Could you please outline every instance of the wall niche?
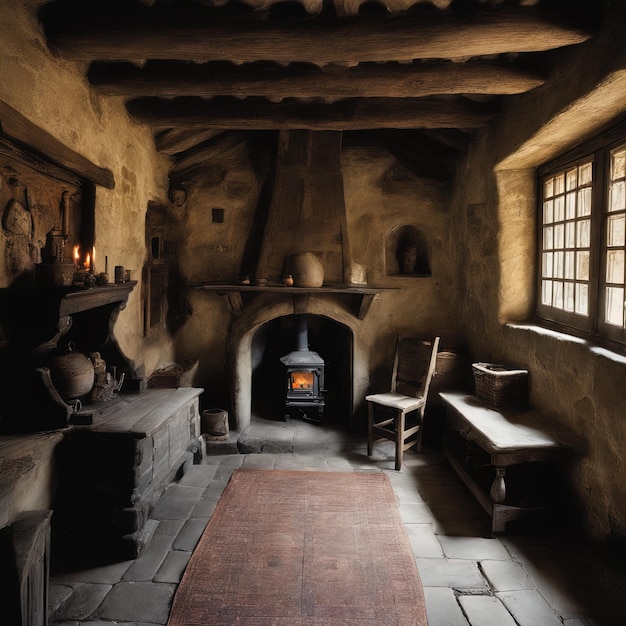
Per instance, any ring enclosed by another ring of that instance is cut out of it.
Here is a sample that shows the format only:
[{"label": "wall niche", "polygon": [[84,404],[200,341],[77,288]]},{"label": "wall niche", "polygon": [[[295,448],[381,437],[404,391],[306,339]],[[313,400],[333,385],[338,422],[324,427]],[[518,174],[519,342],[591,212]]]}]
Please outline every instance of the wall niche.
[{"label": "wall niche", "polygon": [[405,224],[396,228],[388,234],[385,244],[386,272],[388,276],[403,276],[422,277],[431,275],[428,246],[426,237],[422,230],[412,225]]}]

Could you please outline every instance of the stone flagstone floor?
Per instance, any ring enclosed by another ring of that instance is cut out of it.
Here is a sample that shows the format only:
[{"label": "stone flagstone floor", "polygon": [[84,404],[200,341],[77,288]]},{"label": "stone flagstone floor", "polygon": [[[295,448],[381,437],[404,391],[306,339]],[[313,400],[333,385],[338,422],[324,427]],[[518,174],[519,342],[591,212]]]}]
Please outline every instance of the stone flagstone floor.
[{"label": "stone flagstone floor", "polygon": [[147,549],[135,560],[94,567],[72,568],[54,562],[51,576],[49,624],[56,626],[105,625],[149,626],[166,624],[173,596],[193,550],[234,470],[238,467],[340,471],[383,471],[391,478],[425,591],[429,626],[626,626],[626,573],[607,555],[602,556],[572,532],[549,532],[521,528],[497,537],[490,536],[487,516],[464,487],[438,450],[427,450],[420,454],[407,453],[402,471],[393,471],[393,447],[390,441],[375,445],[375,456],[367,458],[365,439],[327,427],[296,420],[281,422],[257,419],[239,436],[233,432],[229,441],[209,446],[210,453],[177,482],[170,485],[152,512],[149,523],[154,535]]}]

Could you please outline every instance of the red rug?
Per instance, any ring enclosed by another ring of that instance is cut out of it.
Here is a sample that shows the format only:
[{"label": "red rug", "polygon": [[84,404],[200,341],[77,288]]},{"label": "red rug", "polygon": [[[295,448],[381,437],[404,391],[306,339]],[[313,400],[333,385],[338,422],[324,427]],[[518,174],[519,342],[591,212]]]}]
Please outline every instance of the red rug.
[{"label": "red rug", "polygon": [[427,626],[423,592],[410,544],[388,478],[380,472],[355,473],[240,469],[234,473],[190,560],[174,599],[168,626],[220,625],[341,626]]}]

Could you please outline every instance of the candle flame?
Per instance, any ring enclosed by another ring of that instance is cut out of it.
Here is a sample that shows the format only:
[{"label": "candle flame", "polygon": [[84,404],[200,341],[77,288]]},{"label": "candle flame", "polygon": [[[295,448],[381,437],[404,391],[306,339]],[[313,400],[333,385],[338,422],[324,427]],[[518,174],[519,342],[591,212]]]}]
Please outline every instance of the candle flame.
[{"label": "candle flame", "polygon": [[84,263],[84,269],[87,270],[90,268],[91,264],[91,258],[89,252],[86,257],[86,259]]}]

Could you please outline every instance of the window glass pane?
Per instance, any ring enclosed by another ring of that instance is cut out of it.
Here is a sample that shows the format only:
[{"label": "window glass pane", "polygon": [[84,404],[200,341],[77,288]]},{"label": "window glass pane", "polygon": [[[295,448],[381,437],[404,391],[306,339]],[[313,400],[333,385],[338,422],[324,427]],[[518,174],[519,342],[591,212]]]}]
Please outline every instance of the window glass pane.
[{"label": "window glass pane", "polygon": [[564,309],[570,312],[574,312],[574,283],[564,283]]},{"label": "window glass pane", "polygon": [[625,183],[626,182],[622,181],[612,183],[610,190],[610,199],[609,210],[610,212],[623,210],[626,206],[625,201],[626,197],[625,190]]},{"label": "window glass pane", "polygon": [[624,250],[609,250],[607,253],[607,258],[606,279],[608,283],[624,284]]},{"label": "window glass pane", "polygon": [[565,228],[564,224],[559,224],[554,227],[554,234],[553,243],[555,249],[563,249],[565,241],[565,236],[564,234]]},{"label": "window glass pane", "polygon": [[576,314],[588,316],[588,285],[584,283],[576,283]]},{"label": "window glass pane", "polygon": [[564,277],[567,279],[575,279],[575,252],[571,251],[565,252],[565,268]]},{"label": "window glass pane", "polygon": [[620,178],[626,177],[626,148],[622,148],[614,152],[612,156],[612,179],[614,180]]},{"label": "window glass pane", "polygon": [[560,174],[554,177],[554,193],[555,195],[564,193],[564,184],[565,178],[564,174]]},{"label": "window glass pane", "polygon": [[587,248],[590,244],[590,238],[591,220],[582,220],[577,223],[577,247],[582,248]]},{"label": "window glass pane", "polygon": [[543,253],[542,258],[542,277],[549,278],[553,277],[553,253]]},{"label": "window glass pane", "polygon": [[577,269],[576,276],[577,280],[589,280],[589,252],[584,251],[577,253]]},{"label": "window glass pane", "polygon": [[564,274],[564,252],[560,251],[554,254],[554,272],[553,276],[557,278],[563,278]]},{"label": "window glass pane", "polygon": [[578,199],[577,212],[578,216],[585,216],[591,214],[591,188],[585,188],[578,191]]},{"label": "window glass pane", "polygon": [[572,192],[567,194],[566,199],[566,219],[574,219],[576,212],[576,193]]},{"label": "window glass pane", "polygon": [[623,288],[608,287],[606,290],[606,304],[605,319],[606,323],[619,326],[623,326],[624,300],[624,292]]},{"label": "window glass pane", "polygon": [[553,178],[549,178],[545,180],[544,185],[544,198],[550,198],[553,196],[554,192],[554,180]]},{"label": "window glass pane", "polygon": [[544,203],[544,208],[543,215],[544,213],[543,222],[545,224],[551,224],[554,220],[553,204],[553,200],[549,200]]},{"label": "window glass pane", "polygon": [[571,190],[576,189],[577,183],[577,169],[573,168],[566,173],[566,188],[568,191]]},{"label": "window glass pane", "polygon": [[607,232],[607,246],[624,246],[626,243],[625,235],[626,231],[625,226],[625,214],[619,215],[611,215],[608,217]]},{"label": "window glass pane", "polygon": [[565,248],[571,248],[575,247],[575,234],[576,228],[574,222],[569,222],[565,224]]},{"label": "window glass pane", "polygon": [[543,280],[542,283],[542,305],[551,305],[552,301],[552,281]]},{"label": "window glass pane", "polygon": [[553,227],[547,227],[543,229],[543,250],[549,250],[553,249]]},{"label": "window glass pane", "polygon": [[553,281],[553,306],[563,310],[563,282]]},{"label": "window glass pane", "polygon": [[554,201],[554,221],[557,222],[565,220],[565,200],[564,196],[557,196]]},{"label": "window glass pane", "polygon": [[588,184],[592,182],[592,163],[587,163],[579,166],[579,184],[582,185]]}]

